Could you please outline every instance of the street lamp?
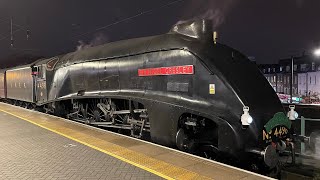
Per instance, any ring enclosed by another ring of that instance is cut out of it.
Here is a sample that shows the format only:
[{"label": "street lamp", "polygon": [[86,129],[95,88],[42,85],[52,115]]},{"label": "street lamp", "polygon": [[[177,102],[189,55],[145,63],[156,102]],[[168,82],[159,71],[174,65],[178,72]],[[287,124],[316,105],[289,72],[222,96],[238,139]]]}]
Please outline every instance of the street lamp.
[{"label": "street lamp", "polygon": [[320,48],[316,49],[315,49],[313,54],[317,57],[320,57]]},{"label": "street lamp", "polygon": [[290,103],[292,103],[293,95],[293,85],[294,71],[294,56],[291,56],[291,76],[290,81],[291,79],[290,84]]}]

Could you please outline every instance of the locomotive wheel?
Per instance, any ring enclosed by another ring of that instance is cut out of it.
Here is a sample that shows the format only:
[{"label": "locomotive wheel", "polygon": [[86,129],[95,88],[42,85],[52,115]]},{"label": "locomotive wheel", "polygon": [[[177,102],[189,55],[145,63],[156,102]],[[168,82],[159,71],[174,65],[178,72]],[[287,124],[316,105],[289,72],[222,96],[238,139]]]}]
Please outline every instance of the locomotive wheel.
[{"label": "locomotive wheel", "polygon": [[103,112],[98,108],[97,109],[97,105],[95,103],[90,105],[89,106],[87,113],[87,118],[86,123],[88,124],[96,122],[99,122],[103,120],[104,116]]},{"label": "locomotive wheel", "polygon": [[101,115],[102,111],[101,113],[97,108],[95,111],[94,109],[93,116],[93,120],[92,118],[93,122],[100,122],[101,120]]},{"label": "locomotive wheel", "polygon": [[185,149],[184,144],[185,136],[186,136],[183,129],[181,128],[180,128],[177,133],[176,136],[176,144],[179,150],[180,150],[184,151]]},{"label": "locomotive wheel", "polygon": [[189,139],[188,135],[185,133],[184,129],[180,128],[177,133],[176,136],[176,144],[179,150],[189,152],[193,152],[195,147],[195,141],[193,139]]}]

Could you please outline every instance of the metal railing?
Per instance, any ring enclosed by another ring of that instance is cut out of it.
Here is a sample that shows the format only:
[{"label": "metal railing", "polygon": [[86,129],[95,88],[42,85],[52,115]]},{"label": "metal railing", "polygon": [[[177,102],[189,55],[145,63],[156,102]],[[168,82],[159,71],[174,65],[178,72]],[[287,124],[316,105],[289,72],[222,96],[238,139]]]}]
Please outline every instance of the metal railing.
[{"label": "metal railing", "polygon": [[[306,121],[309,121],[320,122],[320,119],[305,118],[304,116],[301,116],[301,118],[297,118],[296,120],[293,120],[293,122],[299,120],[300,120],[300,135],[302,136],[306,136]],[[301,155],[305,155],[305,149],[306,151],[305,144],[304,142],[301,142],[300,147],[300,153]]]}]

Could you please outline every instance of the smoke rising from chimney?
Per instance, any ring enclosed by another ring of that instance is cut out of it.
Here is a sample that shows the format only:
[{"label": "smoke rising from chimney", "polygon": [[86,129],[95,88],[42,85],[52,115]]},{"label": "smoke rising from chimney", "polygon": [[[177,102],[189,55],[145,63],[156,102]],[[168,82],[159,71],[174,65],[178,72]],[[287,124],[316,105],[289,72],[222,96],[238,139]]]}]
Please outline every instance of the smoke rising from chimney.
[{"label": "smoke rising from chimney", "polygon": [[89,43],[85,43],[83,40],[79,40],[78,43],[77,48],[76,46],[76,51],[82,50],[87,48],[97,46],[108,42],[108,40],[107,36],[101,33],[99,33],[94,36],[94,37]]},{"label": "smoke rising from chimney", "polygon": [[223,0],[225,1],[217,0],[190,0],[189,4],[188,2],[187,8],[184,9],[182,17],[186,18],[182,20],[177,22],[176,24],[179,24],[184,22],[188,20],[197,19],[210,19],[212,20],[213,28],[215,29],[223,23],[227,14],[236,3],[239,0]]}]

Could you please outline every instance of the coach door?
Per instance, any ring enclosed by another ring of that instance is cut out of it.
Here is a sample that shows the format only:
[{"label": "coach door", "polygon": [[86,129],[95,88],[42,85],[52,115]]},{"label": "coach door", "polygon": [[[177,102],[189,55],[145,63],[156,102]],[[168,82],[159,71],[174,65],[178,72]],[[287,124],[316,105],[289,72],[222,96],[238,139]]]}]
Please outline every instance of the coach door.
[{"label": "coach door", "polygon": [[38,65],[40,66],[36,66],[37,70],[37,72],[34,77],[36,82],[35,81],[36,86],[35,91],[36,89],[35,95],[36,93],[36,102],[39,103],[43,103],[47,101],[47,94],[46,77],[46,69],[45,65]]}]

